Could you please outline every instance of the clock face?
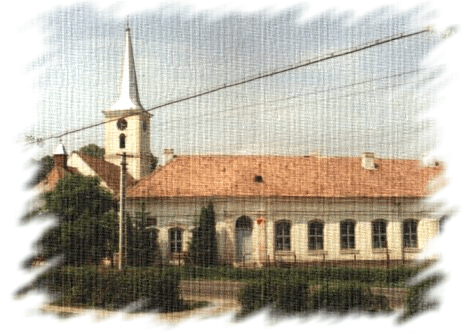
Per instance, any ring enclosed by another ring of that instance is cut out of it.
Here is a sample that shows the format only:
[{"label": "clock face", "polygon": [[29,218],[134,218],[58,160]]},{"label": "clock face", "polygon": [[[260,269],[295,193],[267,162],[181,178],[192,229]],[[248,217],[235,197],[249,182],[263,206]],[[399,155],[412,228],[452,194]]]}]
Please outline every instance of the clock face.
[{"label": "clock face", "polygon": [[146,131],[147,129],[147,122],[148,121],[144,120],[142,122],[142,127],[143,131]]},{"label": "clock face", "polygon": [[120,130],[125,130],[127,127],[127,121],[123,118],[122,118],[117,121],[117,128]]}]

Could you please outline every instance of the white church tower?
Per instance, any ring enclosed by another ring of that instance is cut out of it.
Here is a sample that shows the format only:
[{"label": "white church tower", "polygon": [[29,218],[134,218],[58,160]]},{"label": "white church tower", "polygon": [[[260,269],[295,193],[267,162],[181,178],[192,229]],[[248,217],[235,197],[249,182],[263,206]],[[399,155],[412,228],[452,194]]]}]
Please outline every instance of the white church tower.
[{"label": "white church tower", "polygon": [[105,118],[105,160],[119,166],[122,158],[118,155],[124,152],[131,157],[127,157],[127,171],[137,180],[147,175],[151,172],[150,124],[151,113],[145,111],[140,102],[131,41],[130,30],[127,21],[127,26],[125,30],[125,42],[120,94],[119,98],[116,102],[110,109],[103,111]]}]

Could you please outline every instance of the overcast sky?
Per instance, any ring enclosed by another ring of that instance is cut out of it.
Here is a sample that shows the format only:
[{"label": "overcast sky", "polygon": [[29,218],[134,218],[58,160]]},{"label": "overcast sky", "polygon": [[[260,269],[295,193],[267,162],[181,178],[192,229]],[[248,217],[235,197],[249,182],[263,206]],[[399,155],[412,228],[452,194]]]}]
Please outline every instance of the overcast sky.
[{"label": "overcast sky", "polygon": [[[436,101],[436,81],[443,69],[423,63],[427,56],[441,41],[439,34],[426,33],[274,76],[153,111],[152,126],[152,152],[161,158],[162,148],[174,148],[177,154],[275,154],[294,155],[318,153],[322,155],[357,155],[365,151],[372,151],[382,157],[419,158],[436,145],[435,128],[431,122],[419,119]],[[266,11],[226,14],[210,11],[191,15],[187,7],[165,6],[154,10],[131,15],[130,22],[141,102],[145,109],[204,90],[277,69],[400,33],[416,31],[430,24],[433,13],[421,7],[398,11],[384,7],[356,19],[350,11],[327,11],[306,20],[301,20],[305,7],[297,6],[274,13]],[[35,23],[41,26],[47,48],[45,55],[30,65],[38,73],[36,87],[39,92],[37,120],[25,133],[37,137],[43,137],[103,121],[102,110],[109,108],[118,99],[120,71],[123,49],[125,19],[109,9],[99,10],[90,5],[75,5],[54,10],[39,17]],[[104,133],[102,126],[62,138],[63,142],[70,151],[92,142],[103,146]],[[42,153],[50,155],[60,140],[50,140],[43,146]]]}]

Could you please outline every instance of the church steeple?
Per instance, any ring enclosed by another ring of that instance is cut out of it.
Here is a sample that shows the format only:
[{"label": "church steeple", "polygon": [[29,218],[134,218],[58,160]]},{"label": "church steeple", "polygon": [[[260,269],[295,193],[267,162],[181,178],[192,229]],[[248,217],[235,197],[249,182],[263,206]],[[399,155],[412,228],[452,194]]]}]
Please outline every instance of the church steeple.
[{"label": "church steeple", "polygon": [[130,28],[129,29],[128,21],[125,30],[125,40],[123,61],[121,70],[122,74],[120,85],[120,96],[114,105],[109,109],[104,111],[105,121],[105,160],[120,166],[121,162],[119,154],[127,153],[131,158],[127,160],[129,173],[137,180],[151,172],[151,133],[150,119],[153,115],[145,111],[140,102],[132,48]]},{"label": "church steeple", "polygon": [[116,110],[144,110],[140,102],[134,61],[133,54],[133,50],[131,40],[129,23],[127,18],[127,24],[125,30],[125,40],[121,84],[120,96],[116,103],[110,109],[111,111]]}]

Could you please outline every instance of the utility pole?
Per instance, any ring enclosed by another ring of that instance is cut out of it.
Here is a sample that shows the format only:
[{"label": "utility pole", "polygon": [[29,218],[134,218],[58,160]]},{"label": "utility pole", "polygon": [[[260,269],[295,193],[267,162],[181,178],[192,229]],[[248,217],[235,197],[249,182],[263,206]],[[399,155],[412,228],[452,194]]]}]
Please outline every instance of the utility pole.
[{"label": "utility pole", "polygon": [[124,151],[123,153],[118,155],[122,157],[121,163],[120,184],[120,190],[119,213],[119,241],[118,264],[118,270],[122,270],[122,266],[126,266],[126,248],[127,244],[126,239],[126,234],[125,211],[126,187],[126,159],[127,155]]}]

